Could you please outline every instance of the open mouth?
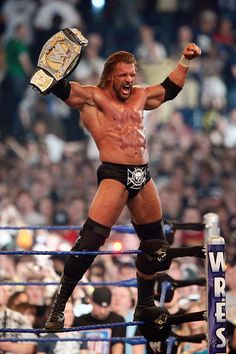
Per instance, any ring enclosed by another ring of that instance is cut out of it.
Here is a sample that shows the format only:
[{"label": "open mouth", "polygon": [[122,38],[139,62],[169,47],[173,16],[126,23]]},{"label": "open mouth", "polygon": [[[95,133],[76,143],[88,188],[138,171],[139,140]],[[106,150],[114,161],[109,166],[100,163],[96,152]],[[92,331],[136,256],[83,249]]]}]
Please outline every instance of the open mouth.
[{"label": "open mouth", "polygon": [[125,95],[130,95],[131,91],[131,85],[127,84],[126,84],[122,86],[122,94]]}]

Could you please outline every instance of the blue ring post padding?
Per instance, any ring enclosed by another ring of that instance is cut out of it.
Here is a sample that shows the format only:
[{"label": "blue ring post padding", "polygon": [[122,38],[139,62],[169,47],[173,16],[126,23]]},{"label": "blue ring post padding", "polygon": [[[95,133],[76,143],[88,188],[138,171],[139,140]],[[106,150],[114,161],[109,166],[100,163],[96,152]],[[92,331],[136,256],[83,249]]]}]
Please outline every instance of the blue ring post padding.
[{"label": "blue ring post padding", "polygon": [[166,341],[167,345],[167,349],[166,354],[171,354],[172,352],[173,347],[176,341],[176,337],[172,336],[170,336]]},{"label": "blue ring post padding", "polygon": [[161,294],[159,304],[162,307],[164,305],[166,297],[167,289],[168,291],[171,287],[171,283],[167,281],[163,281],[161,285]]},{"label": "blue ring post padding", "polygon": [[207,285],[208,299],[208,348],[209,354],[215,354],[226,353],[226,303],[225,280],[225,262],[224,258],[225,254],[225,242],[224,238],[217,236],[216,237],[212,236],[207,241],[207,269],[208,287]]},{"label": "blue ring post padding", "polygon": [[163,229],[164,233],[168,235],[169,234],[173,231],[172,227],[170,225],[166,224],[164,224]]}]

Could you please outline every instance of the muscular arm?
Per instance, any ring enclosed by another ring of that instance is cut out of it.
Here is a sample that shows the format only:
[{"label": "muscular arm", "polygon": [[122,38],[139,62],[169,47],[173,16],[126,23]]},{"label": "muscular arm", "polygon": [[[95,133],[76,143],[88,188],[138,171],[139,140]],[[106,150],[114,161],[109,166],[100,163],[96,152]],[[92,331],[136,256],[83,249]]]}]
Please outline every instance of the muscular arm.
[{"label": "muscular arm", "polygon": [[83,105],[87,104],[89,105],[93,105],[93,103],[92,86],[81,86],[79,83],[75,82],[68,82],[67,80],[63,79],[55,85],[51,90],[51,92],[59,98],[63,100],[66,104],[73,108],[81,109]]},{"label": "muscular arm", "polygon": [[158,107],[164,102],[168,100],[172,99],[177,96],[177,95],[181,90],[184,85],[187,76],[190,60],[200,55],[201,51],[200,48],[193,43],[189,43],[185,48],[182,56],[180,60],[174,70],[169,74],[168,78],[158,85],[150,86],[146,88],[147,99],[146,102],[145,109],[148,110],[154,109]]},{"label": "muscular arm", "polygon": [[71,88],[69,97],[65,100],[65,103],[71,107],[79,109],[80,108],[85,104],[93,105],[93,98],[91,88],[90,86],[81,86],[79,83],[75,82],[71,82],[69,83],[71,87]]}]

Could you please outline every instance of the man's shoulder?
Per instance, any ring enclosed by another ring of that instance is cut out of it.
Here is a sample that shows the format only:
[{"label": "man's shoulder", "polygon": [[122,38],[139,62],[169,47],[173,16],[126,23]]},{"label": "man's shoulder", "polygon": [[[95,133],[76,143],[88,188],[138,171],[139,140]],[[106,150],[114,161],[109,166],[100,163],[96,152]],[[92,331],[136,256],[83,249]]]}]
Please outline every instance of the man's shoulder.
[{"label": "man's shoulder", "polygon": [[135,94],[139,95],[139,97],[145,94],[145,86],[143,85],[144,86],[139,85],[135,85],[133,88],[133,95]]},{"label": "man's shoulder", "polygon": [[133,89],[139,91],[140,89],[140,91],[145,89],[145,85],[135,85],[134,84]]},{"label": "man's shoulder", "polygon": [[90,85],[84,84],[86,85],[80,84],[79,85],[84,89],[82,90],[88,91],[86,92],[94,97],[98,97],[104,95],[104,90],[101,88],[95,85]]}]

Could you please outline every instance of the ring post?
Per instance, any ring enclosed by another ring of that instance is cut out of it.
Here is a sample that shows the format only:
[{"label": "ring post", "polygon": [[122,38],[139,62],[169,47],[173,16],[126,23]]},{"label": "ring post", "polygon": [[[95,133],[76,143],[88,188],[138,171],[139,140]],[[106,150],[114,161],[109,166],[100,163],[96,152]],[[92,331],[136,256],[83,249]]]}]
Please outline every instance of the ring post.
[{"label": "ring post", "polygon": [[206,263],[207,293],[207,311],[208,319],[207,317],[208,329],[208,354],[226,354],[226,305],[225,282],[225,239],[219,235],[219,218],[217,214],[211,213],[204,214],[205,231],[204,232],[206,248]]}]

